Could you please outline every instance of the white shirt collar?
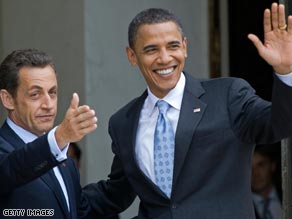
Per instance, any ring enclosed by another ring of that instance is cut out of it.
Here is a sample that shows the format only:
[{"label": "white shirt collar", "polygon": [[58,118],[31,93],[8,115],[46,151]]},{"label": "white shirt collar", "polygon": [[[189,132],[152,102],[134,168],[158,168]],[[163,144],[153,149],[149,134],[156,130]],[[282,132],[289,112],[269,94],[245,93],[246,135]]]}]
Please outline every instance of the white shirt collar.
[{"label": "white shirt collar", "polygon": [[[271,191],[271,193],[270,191],[268,198],[269,196],[270,200],[277,200],[279,198],[276,191],[275,187],[273,187]],[[253,198],[256,203],[259,203],[263,201],[264,199],[261,195],[254,193],[253,194]]]},{"label": "white shirt collar", "polygon": [[[178,110],[180,110],[182,101],[183,95],[184,90],[186,81],[185,77],[183,73],[182,72],[179,80],[175,87],[171,90],[170,89],[169,93],[162,99],[171,105],[174,108]],[[156,102],[160,99],[154,95],[150,90],[149,87],[147,87],[148,95],[147,99],[146,99],[149,111],[147,112],[146,112],[150,117],[151,113],[152,115]]]},{"label": "white shirt collar", "polygon": [[14,132],[26,143],[28,143],[33,141],[39,136],[34,135],[33,133],[29,132],[21,127],[15,124],[12,120],[7,117],[6,122],[7,120],[7,123]]}]

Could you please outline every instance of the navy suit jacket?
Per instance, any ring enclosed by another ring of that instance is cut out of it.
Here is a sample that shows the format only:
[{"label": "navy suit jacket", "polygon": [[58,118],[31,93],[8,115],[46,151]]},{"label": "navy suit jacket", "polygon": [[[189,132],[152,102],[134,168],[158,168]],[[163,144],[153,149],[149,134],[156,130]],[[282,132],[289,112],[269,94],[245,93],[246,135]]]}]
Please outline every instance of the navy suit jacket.
[{"label": "navy suit jacket", "polygon": [[[9,212],[4,209],[24,209],[23,214],[20,218],[43,218],[42,216],[38,217],[32,217],[31,214],[40,214],[44,213],[44,209],[48,209],[46,213],[53,219],[75,219],[79,218],[78,213],[81,215],[87,211],[86,206],[86,202],[83,198],[81,202],[81,191],[78,171],[73,160],[69,159],[59,164],[50,152],[46,134],[33,142],[26,145],[6,123],[0,128],[0,174],[1,178],[0,183],[0,218],[8,218],[4,216]],[[70,206],[70,213],[68,210],[65,198],[61,188],[53,172],[52,168],[57,165],[61,173],[67,190]],[[78,209],[79,203],[81,207]],[[41,213],[39,210],[43,210]],[[83,203],[85,207],[83,208]]]},{"label": "navy suit jacket", "polygon": [[106,214],[112,211],[120,211],[127,207],[138,194],[140,201],[138,219],[234,219],[251,219],[255,218],[251,192],[251,158],[255,144],[275,142],[292,134],[292,88],[284,84],[276,76],[274,80],[273,104],[258,97],[248,83],[242,79],[230,78],[221,78],[208,80],[195,79],[186,73],[186,82],[175,139],[175,152],[173,184],[171,197],[169,200],[160,189],[140,170],[135,153],[135,145],[137,129],[140,113],[147,94],[146,91],[139,97],[129,103],[111,117],[109,124],[109,132],[112,139],[112,147],[114,158],[108,180],[89,185],[84,189],[98,215]]}]

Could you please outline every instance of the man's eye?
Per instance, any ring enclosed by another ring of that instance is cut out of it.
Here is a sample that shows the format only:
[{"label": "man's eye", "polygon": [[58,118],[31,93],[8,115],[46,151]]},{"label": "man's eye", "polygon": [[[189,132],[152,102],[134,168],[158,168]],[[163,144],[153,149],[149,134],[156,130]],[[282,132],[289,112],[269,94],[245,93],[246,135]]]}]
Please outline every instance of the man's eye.
[{"label": "man's eye", "polygon": [[29,95],[32,97],[37,97],[38,95],[38,93],[33,93]]},{"label": "man's eye", "polygon": [[149,48],[145,50],[144,49],[144,53],[148,54],[153,53],[156,51],[156,48]]},{"label": "man's eye", "polygon": [[57,92],[56,91],[52,91],[51,93],[50,91],[50,96],[54,97],[57,96]]},{"label": "man's eye", "polygon": [[170,46],[171,49],[175,49],[180,48],[180,45],[178,44],[174,44]]}]

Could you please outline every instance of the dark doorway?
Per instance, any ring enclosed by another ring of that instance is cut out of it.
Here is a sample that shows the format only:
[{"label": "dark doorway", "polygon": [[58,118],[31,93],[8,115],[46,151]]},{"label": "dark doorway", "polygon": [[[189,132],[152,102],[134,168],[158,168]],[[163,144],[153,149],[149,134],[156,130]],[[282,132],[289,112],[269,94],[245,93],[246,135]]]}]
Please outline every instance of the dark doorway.
[{"label": "dark doorway", "polygon": [[228,8],[229,14],[229,38],[230,70],[230,76],[244,78],[256,89],[258,95],[267,100],[271,99],[273,72],[272,68],[264,61],[260,57],[251,41],[246,37],[250,33],[255,33],[262,41],[263,37],[263,15],[264,9],[269,8],[274,0],[255,1],[251,0],[239,1],[229,0]]},{"label": "dark doorway", "polygon": [[[229,53],[230,55],[229,60],[230,76],[243,78],[249,82],[259,96],[267,100],[271,100],[273,77],[273,68],[268,64],[259,56],[257,51],[252,42],[246,37],[250,33],[256,34],[263,41],[263,13],[266,8],[270,8],[271,4],[276,0],[271,0],[257,1],[251,0],[239,1],[229,0],[228,6],[229,20]],[[278,187],[281,187],[281,151],[280,142],[275,144],[272,148],[269,148],[274,155],[277,163],[277,168],[275,180]]]}]

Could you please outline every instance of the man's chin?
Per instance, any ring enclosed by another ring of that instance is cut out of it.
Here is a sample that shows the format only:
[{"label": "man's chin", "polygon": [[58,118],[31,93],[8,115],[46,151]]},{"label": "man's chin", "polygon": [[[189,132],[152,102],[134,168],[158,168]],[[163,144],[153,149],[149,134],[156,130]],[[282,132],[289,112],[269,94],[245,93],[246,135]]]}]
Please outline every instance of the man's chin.
[{"label": "man's chin", "polygon": [[43,134],[48,132],[49,131],[53,128],[53,124],[48,124],[48,125],[40,127],[39,130],[39,132]]}]

